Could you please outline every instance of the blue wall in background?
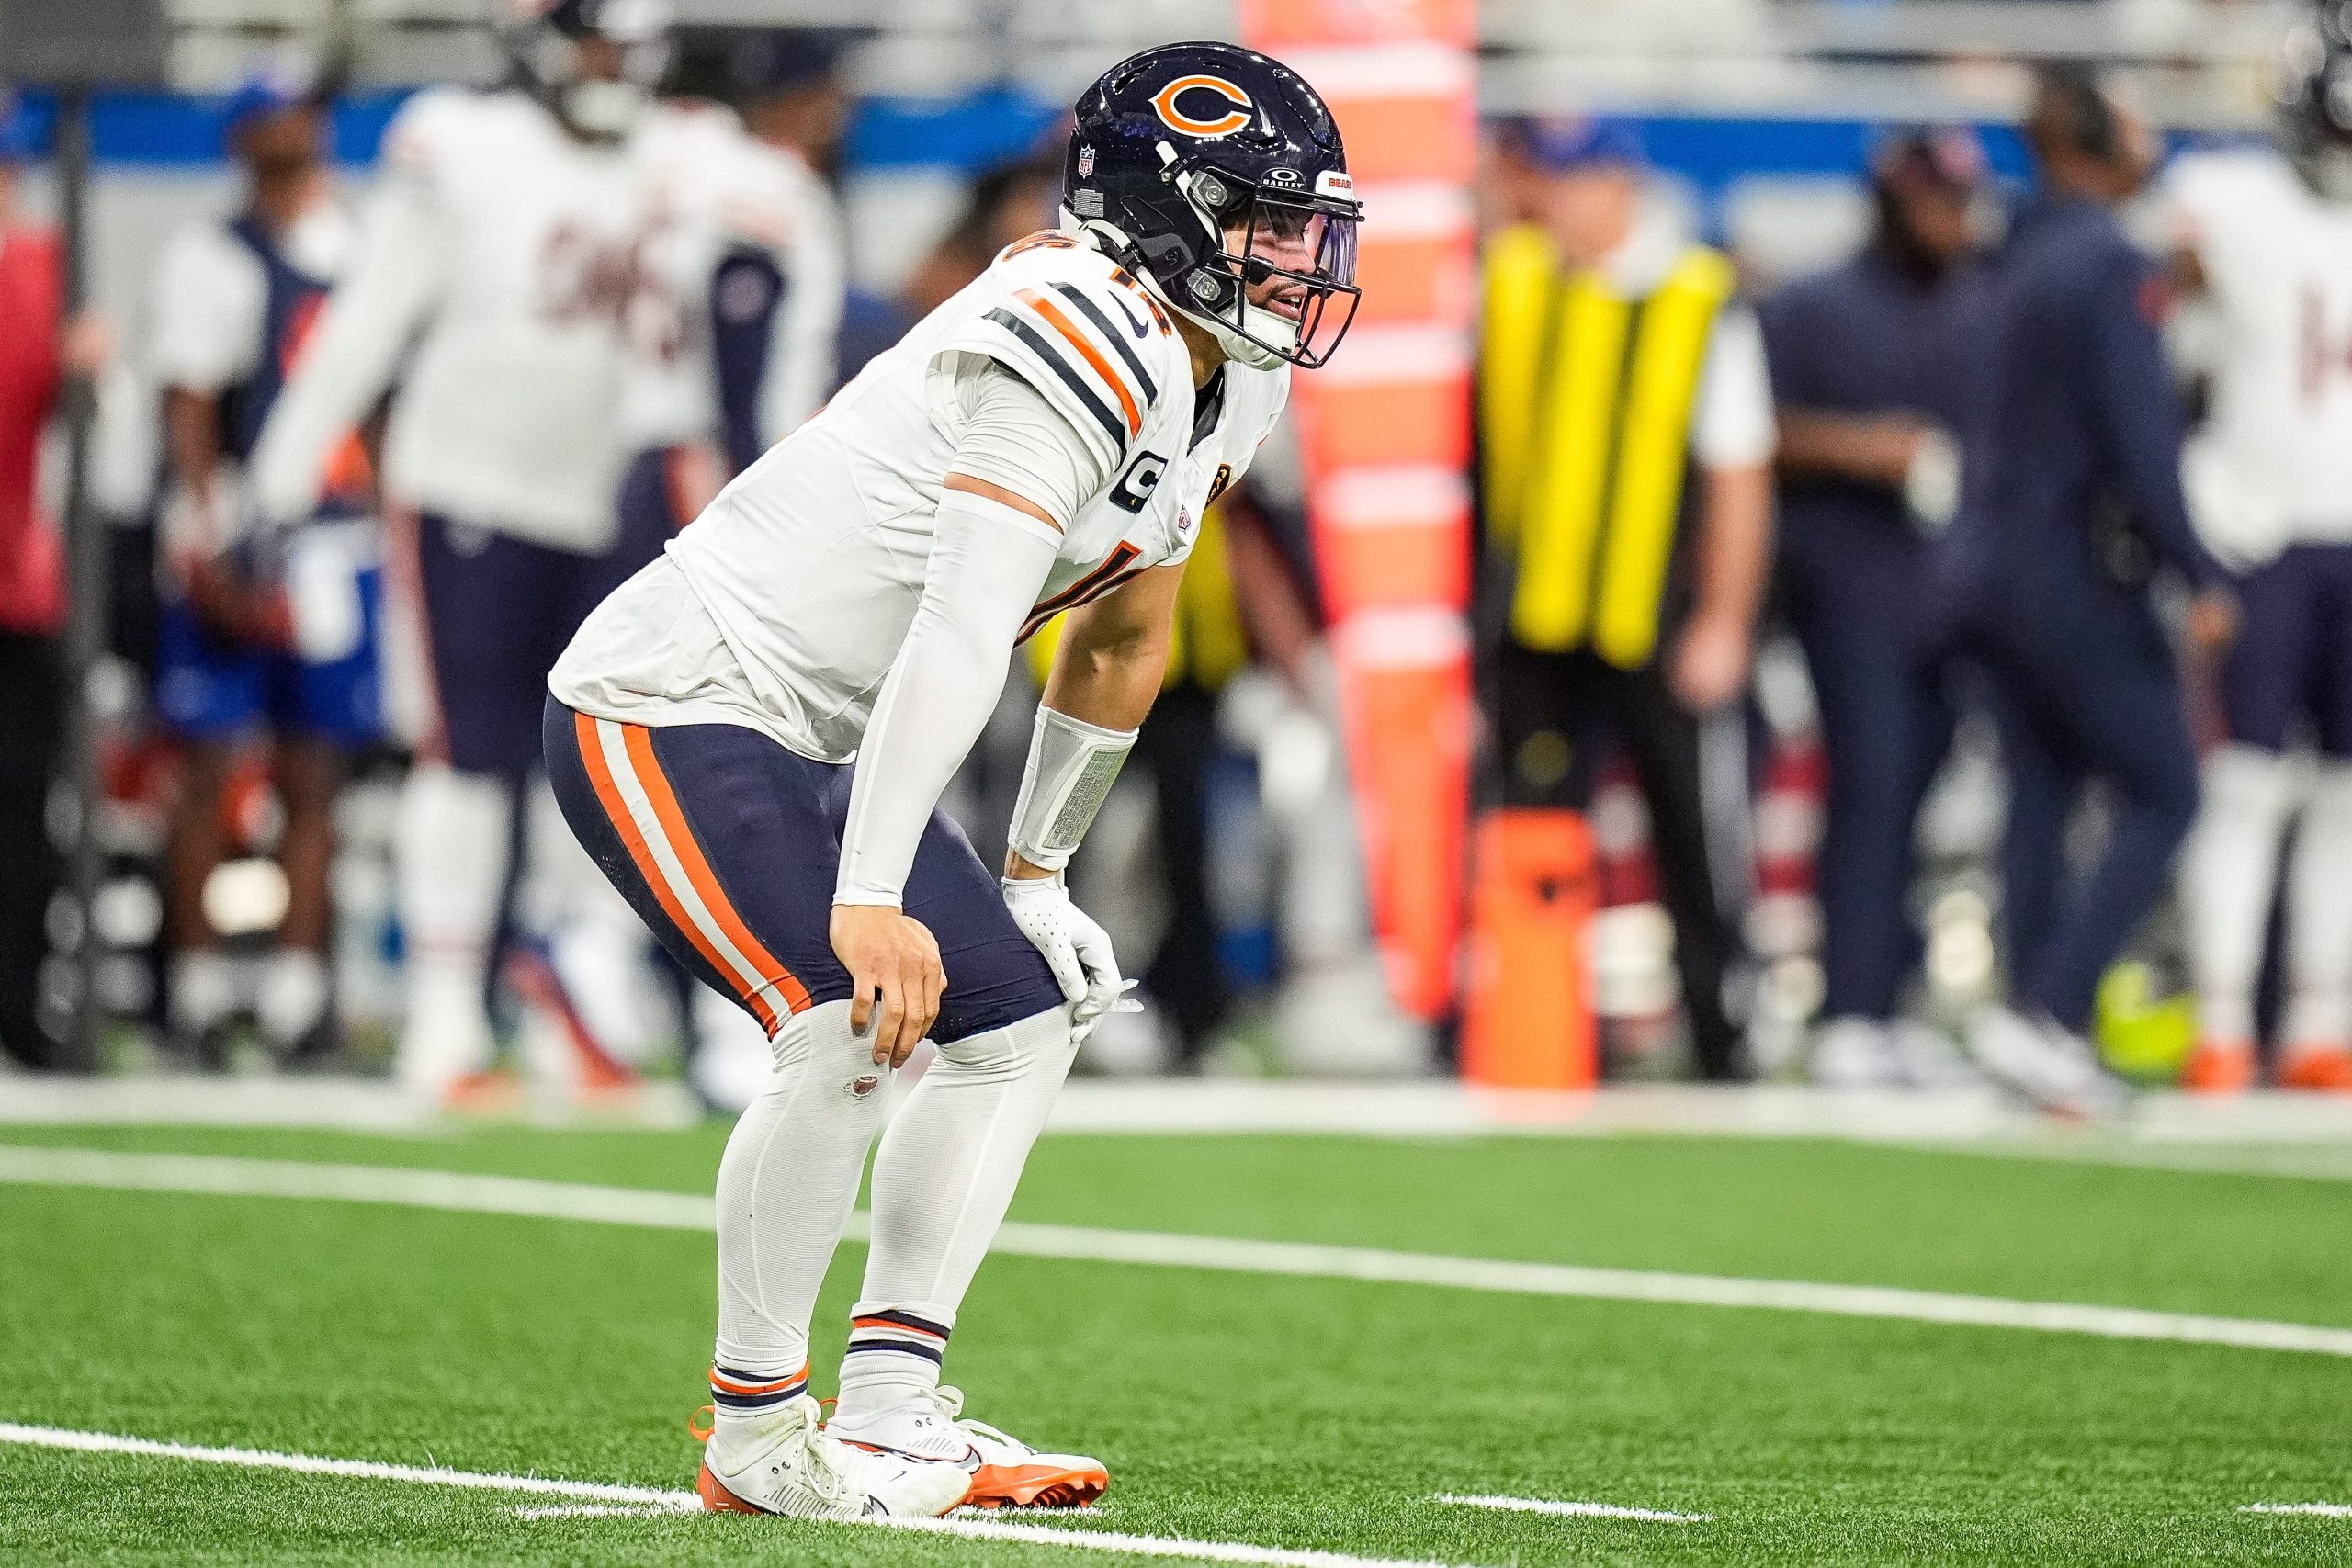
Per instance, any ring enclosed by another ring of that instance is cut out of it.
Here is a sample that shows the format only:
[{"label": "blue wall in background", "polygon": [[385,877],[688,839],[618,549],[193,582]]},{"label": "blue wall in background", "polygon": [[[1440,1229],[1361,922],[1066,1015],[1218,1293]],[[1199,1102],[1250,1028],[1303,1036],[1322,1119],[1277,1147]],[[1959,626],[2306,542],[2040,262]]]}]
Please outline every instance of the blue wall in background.
[{"label": "blue wall in background", "polygon": [[[945,164],[973,172],[1022,155],[1039,146],[1061,118],[1061,107],[1001,89],[950,102],[873,99],[861,106],[851,130],[847,155],[855,168]],[[1713,197],[1740,177],[1759,173],[1834,175],[1860,173],[1878,127],[1858,120],[1649,117],[1638,120],[1655,162]],[[146,93],[103,94],[93,105],[93,138],[101,162],[168,166],[211,164],[222,155],[221,100]],[[338,103],[334,118],[335,149],[345,163],[369,163],[402,96],[390,93],[353,96]],[[2008,127],[1990,127],[1984,133],[1996,169],[2015,178],[2026,172],[2023,146]],[[23,100],[39,144],[47,147],[54,106],[41,94],[28,92]]]}]

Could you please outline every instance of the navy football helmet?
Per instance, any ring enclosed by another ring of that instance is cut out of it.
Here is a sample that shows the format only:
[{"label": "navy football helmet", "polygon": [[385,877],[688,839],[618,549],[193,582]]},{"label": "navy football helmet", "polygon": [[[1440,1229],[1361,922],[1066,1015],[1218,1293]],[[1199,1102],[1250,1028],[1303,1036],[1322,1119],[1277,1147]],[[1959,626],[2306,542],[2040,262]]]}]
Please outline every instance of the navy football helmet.
[{"label": "navy football helmet", "polygon": [[[495,0],[495,29],[518,81],[549,107],[575,134],[591,141],[616,141],[627,135],[645,112],[671,63],[672,0]],[[618,52],[618,74],[607,74],[589,67],[587,47],[597,40]]]},{"label": "navy football helmet", "polygon": [[1149,49],[1112,67],[1079,100],[1066,159],[1063,205],[1071,219],[1102,235],[1114,255],[1170,306],[1211,332],[1230,358],[1261,369],[1283,362],[1312,368],[1328,362],[1355,313],[1356,228],[1362,217],[1338,129],[1321,96],[1296,73],[1263,54],[1224,43],[1196,41]]},{"label": "navy football helmet", "polygon": [[2310,24],[2297,28],[2289,39],[2278,84],[2279,145],[2316,193],[2334,201],[2352,201],[2352,0],[2320,0]]}]

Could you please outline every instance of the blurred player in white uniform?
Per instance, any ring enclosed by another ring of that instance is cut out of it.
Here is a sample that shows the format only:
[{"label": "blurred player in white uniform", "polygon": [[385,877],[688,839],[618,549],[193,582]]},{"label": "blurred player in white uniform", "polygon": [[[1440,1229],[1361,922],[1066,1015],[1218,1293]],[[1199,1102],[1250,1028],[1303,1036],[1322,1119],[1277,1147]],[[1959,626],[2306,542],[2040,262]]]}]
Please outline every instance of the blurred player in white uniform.
[{"label": "blurred player in white uniform", "polygon": [[[2188,457],[2188,490],[2209,547],[2238,574],[2244,628],[2221,671],[2226,741],[2207,759],[2203,814],[2186,862],[2186,902],[2200,1008],[2200,1042],[2185,1077],[2193,1089],[2231,1093],[2256,1078],[2256,997],[2282,835],[2301,812],[2287,899],[2287,1005],[2280,1030],[2279,1082],[2300,1089],[2352,1090],[2352,47],[2332,6],[2320,30],[2301,39],[2278,144],[2186,154],[2165,180],[2178,246],[2176,268],[2194,300],[2181,329],[2208,383],[2209,416]],[[2318,752],[2315,769],[2304,769],[2288,753],[2306,735]]]},{"label": "blurred player in white uniform", "polygon": [[[813,98],[840,104],[831,82],[834,48],[822,35],[768,34],[742,39],[728,52],[729,85],[751,125],[715,103],[682,103],[647,130],[647,158],[658,173],[662,220],[648,243],[627,318],[628,351],[620,418],[626,448],[634,454],[619,496],[622,532],[628,538],[667,537],[699,514],[722,486],[815,412],[832,389],[846,271],[841,218],[831,190],[786,128],[797,126]],[[688,1078],[706,1101],[738,1113],[764,1088],[771,1066],[765,1035],[755,1020],[718,992],[693,987]],[[616,953],[600,966],[608,979],[628,985],[634,969]]]},{"label": "blurred player in white uniform", "polygon": [[[709,1508],[831,1517],[1088,1502],[1109,1485],[1099,1461],[1036,1450],[961,1414],[940,1371],[960,1306],[1080,1041],[1126,990],[1102,928],[1073,908],[1060,878],[1162,682],[1177,586],[1208,499],[1242,471],[1286,400],[1290,366],[1322,364],[1351,317],[1357,215],[1337,127],[1310,86],[1266,57],[1217,43],[1153,49],[1114,67],[1079,102],[1063,187],[1069,227],[1018,243],[756,463],[583,626],[551,676],[544,735],[550,779],[574,831],[680,962],[757,1018],[773,1041],[776,1072],[731,1135],[718,1178],[719,1324],[710,1388],[717,1418],[698,1486]],[[1016,644],[1065,609],[1068,627],[1038,714],[1001,886],[936,804],[994,708]],[[809,1313],[854,1199],[893,1072],[927,1034],[938,1050],[875,1156],[872,1243],[831,1421],[820,1432],[808,1360]]]},{"label": "blurred player in white uniform", "polygon": [[[537,692],[562,645],[596,601],[661,548],[662,537],[627,538],[614,506],[627,455],[617,423],[624,356],[621,322],[648,240],[650,174],[639,146],[668,56],[668,0],[496,0],[514,76],[500,90],[428,89],[409,101],[389,130],[359,265],[331,305],[320,340],[274,413],[254,462],[258,504],[272,522],[298,517],[313,502],[331,441],[399,383],[385,439],[384,488],[397,509],[393,563],[419,606],[431,695],[403,803],[398,852],[409,994],[398,1072],[411,1088],[440,1093],[487,1062],[492,1047],[485,972],[507,882],[512,818],[535,770]],[[545,874],[540,923],[603,888],[561,840],[561,828],[533,836],[528,862]],[[578,1037],[583,1071],[608,1066]]]},{"label": "blurred player in white uniform", "polygon": [[229,1021],[244,1001],[243,978],[205,911],[207,881],[230,850],[222,799],[243,746],[266,742],[284,817],[277,852],[289,893],[277,948],[262,964],[254,1007],[266,1042],[282,1059],[317,1060],[334,1050],[327,953],[334,802],[347,755],[379,739],[382,715],[377,639],[379,570],[371,477],[356,434],[346,431],[320,498],[285,544],[285,570],[266,583],[218,569],[224,556],[256,546],[238,534],[248,518],[244,466],[349,254],[353,228],[333,193],[324,99],[307,72],[281,63],[250,75],[231,96],[224,117],[229,147],[246,174],[246,203],[233,218],[192,224],[171,236],[155,268],[150,362],[161,389],[165,452],[155,708],[183,751],[169,844],[170,1014],[177,1047],[206,1065],[219,1065]]}]

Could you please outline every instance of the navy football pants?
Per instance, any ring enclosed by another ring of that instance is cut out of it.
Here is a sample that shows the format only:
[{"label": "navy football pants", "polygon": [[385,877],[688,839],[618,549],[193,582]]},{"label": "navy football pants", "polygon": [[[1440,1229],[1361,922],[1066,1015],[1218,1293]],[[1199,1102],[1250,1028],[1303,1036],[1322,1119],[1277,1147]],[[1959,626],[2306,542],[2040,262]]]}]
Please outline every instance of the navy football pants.
[{"label": "navy football pants", "polygon": [[[2001,861],[2013,994],[2072,1031],[2088,1031],[2098,984],[2167,887],[2177,852],[2190,829],[2199,803],[2199,767],[2188,728],[2182,683],[2154,615],[2140,606],[2132,621],[2104,637],[2068,636],[2012,625],[1977,640],[2011,793]],[[2094,780],[2110,786],[2111,826],[2105,852],[2083,877],[2069,878],[2066,852],[2068,820]]]},{"label": "navy football pants", "polygon": [[[851,981],[830,944],[830,920],[853,767],[808,761],[751,728],[723,723],[653,728],[591,718],[549,697],[544,705],[543,740],[548,780],[573,832],[674,958],[690,972],[747,1009],[772,1035],[788,1014],[852,996]],[[1048,967],[1006,911],[998,882],[953,820],[935,811],[922,838],[905,892],[904,910],[932,931],[941,950],[947,987],[932,1037],[944,1044],[1062,1006],[1064,998]]]}]

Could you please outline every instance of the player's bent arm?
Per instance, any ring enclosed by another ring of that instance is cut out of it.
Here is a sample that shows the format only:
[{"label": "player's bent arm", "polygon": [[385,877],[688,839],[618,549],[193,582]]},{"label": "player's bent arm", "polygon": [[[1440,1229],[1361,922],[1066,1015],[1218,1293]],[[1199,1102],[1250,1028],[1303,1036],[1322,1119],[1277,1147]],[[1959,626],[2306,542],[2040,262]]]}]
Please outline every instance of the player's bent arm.
[{"label": "player's bent arm", "polygon": [[421,175],[396,170],[387,175],[370,217],[364,251],[355,274],[330,297],[319,331],[269,417],[253,460],[254,501],[266,519],[282,524],[300,520],[315,507],[328,455],[345,433],[360,423],[390,386],[401,357],[438,300],[445,284],[447,247],[438,208]]},{"label": "player's bent arm", "polygon": [[1070,611],[1036,719],[1012,832],[1005,875],[1017,879],[1049,877],[1064,868],[1114,781],[1160,688],[1166,671],[1182,567],[1178,564],[1152,568],[1097,601]]}]

